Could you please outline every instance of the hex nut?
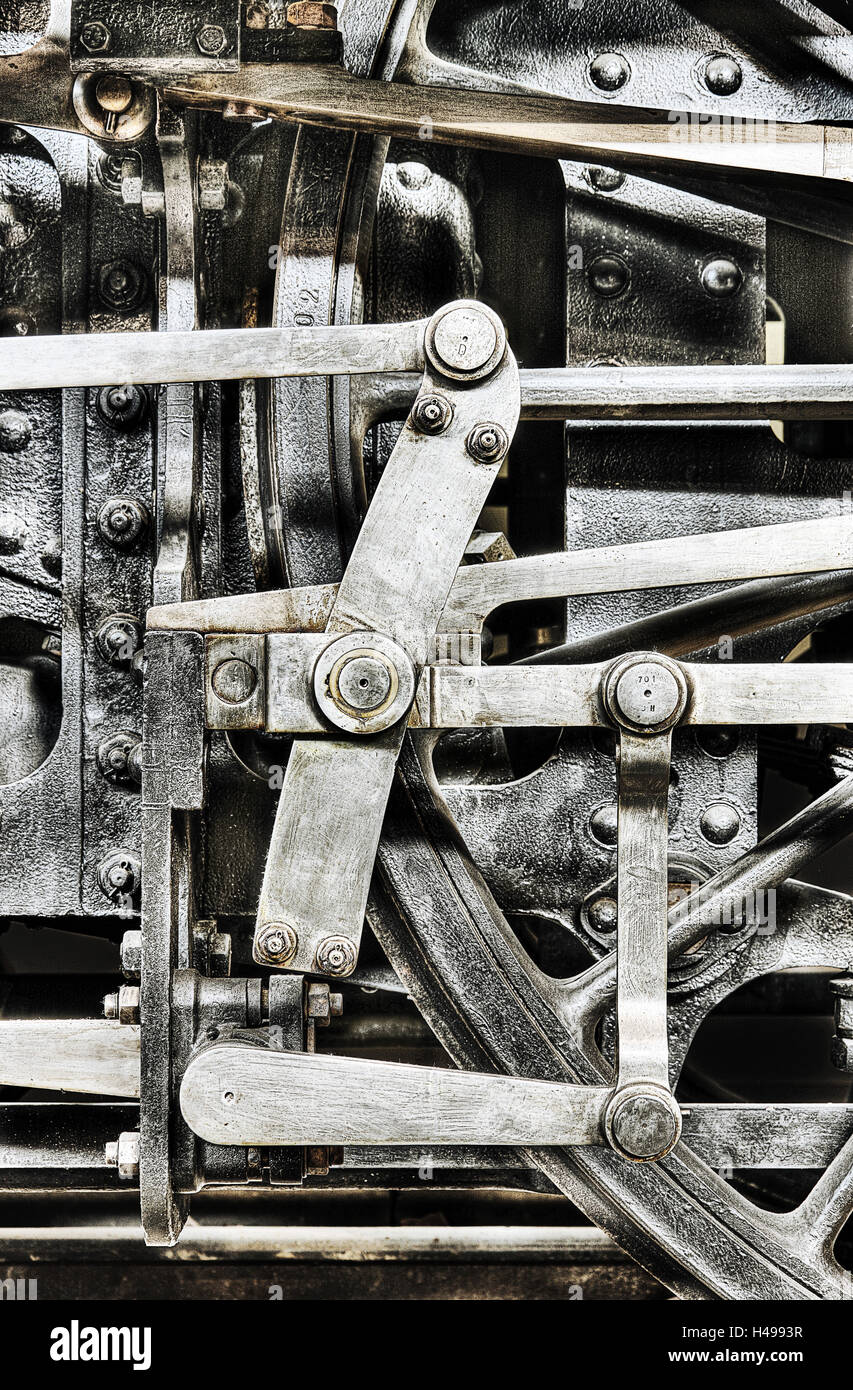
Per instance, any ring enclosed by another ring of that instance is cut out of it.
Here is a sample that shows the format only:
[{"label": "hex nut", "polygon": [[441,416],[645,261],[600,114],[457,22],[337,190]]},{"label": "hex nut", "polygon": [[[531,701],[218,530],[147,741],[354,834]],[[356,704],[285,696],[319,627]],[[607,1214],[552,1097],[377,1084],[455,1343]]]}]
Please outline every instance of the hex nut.
[{"label": "hex nut", "polygon": [[298,936],[295,930],[286,923],[266,923],[258,935],[255,945],[254,955],[258,962],[284,968],[295,957],[298,946]]},{"label": "hex nut", "polygon": [[141,930],[128,930],[123,935],[120,947],[120,959],[122,972],[128,979],[137,980],[141,977],[142,963],[142,935]]},{"label": "hex nut", "polygon": [[353,972],[357,963],[357,953],[354,943],[347,938],[340,936],[332,936],[321,941],[316,952],[316,965],[319,972],[336,977],[345,977]]},{"label": "hex nut", "polygon": [[201,55],[209,57],[220,57],[228,47],[228,39],[224,29],[220,25],[210,24],[205,24],[197,32],[195,38],[196,45]]},{"label": "hex nut", "polygon": [[91,21],[83,25],[80,34],[80,41],[83,47],[92,53],[103,52],[109,48],[111,41],[111,33],[105,24],[99,21]]},{"label": "hex nut", "polygon": [[117,1141],[108,1142],[105,1146],[105,1166],[117,1168],[119,1179],[126,1181],[136,1180],[139,1174],[140,1136],[139,1132],[122,1132]]}]

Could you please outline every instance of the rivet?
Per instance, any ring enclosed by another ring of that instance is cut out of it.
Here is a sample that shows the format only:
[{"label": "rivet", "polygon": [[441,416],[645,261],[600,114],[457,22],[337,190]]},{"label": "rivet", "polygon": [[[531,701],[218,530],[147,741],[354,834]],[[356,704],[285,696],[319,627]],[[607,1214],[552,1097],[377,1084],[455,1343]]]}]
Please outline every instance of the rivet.
[{"label": "rivet", "polygon": [[102,303],[108,308],[117,312],[126,312],[138,307],[143,298],[146,287],[146,278],[142,269],[129,260],[118,259],[104,264],[99,268],[97,278],[97,290]]},{"label": "rivet", "polygon": [[631,275],[628,265],[619,255],[608,253],[596,257],[589,265],[587,271],[588,280],[594,292],[603,298],[614,298],[624,293],[630,284]]},{"label": "rivet", "polygon": [[97,520],[97,529],[102,538],[117,548],[124,549],[129,548],[140,538],[147,528],[149,521],[149,514],[144,505],[136,499],[128,497],[111,497],[106,500],[99,512]]},{"label": "rivet", "polygon": [[617,842],[617,832],[618,816],[616,802],[610,802],[596,808],[589,817],[589,829],[594,838],[603,845],[609,847],[615,846]]},{"label": "rivet", "polygon": [[715,298],[724,298],[733,296],[741,287],[743,276],[739,267],[731,258],[719,257],[708,262],[702,269],[700,278],[702,286],[706,293]]},{"label": "rivet", "polygon": [[238,658],[231,658],[220,663],[213,672],[211,679],[211,685],[218,698],[226,703],[236,705],[247,701],[255,691],[258,681],[257,670],[247,662]]},{"label": "rivet", "polygon": [[598,192],[609,193],[618,190],[625,182],[625,174],[615,169],[599,166],[589,166],[585,171],[586,180],[594,190]]},{"label": "rivet", "polygon": [[591,62],[589,68],[589,76],[594,86],[600,90],[610,92],[616,91],[623,87],[630,77],[631,70],[627,61],[622,55],[611,52],[607,52],[597,55]]},{"label": "rivet", "polygon": [[736,809],[727,802],[714,802],[705,809],[700,820],[700,829],[706,840],[715,845],[725,845],[736,837],[741,827],[740,817]]},{"label": "rivet", "polygon": [[26,448],[32,438],[32,427],[28,416],[20,410],[14,409],[7,409],[0,412],[0,450],[7,452],[20,452]]},{"label": "rivet", "polygon": [[726,96],[731,95],[739,89],[742,83],[742,70],[736,60],[726,54],[718,54],[709,58],[704,69],[704,82],[710,92],[719,96]]}]

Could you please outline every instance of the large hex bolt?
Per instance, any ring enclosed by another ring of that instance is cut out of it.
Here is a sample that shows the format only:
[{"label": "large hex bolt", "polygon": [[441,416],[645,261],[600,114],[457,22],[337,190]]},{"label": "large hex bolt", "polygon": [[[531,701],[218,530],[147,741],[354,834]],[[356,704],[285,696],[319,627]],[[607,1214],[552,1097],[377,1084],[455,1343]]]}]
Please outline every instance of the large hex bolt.
[{"label": "large hex bolt", "polygon": [[257,960],[275,967],[284,968],[292,961],[296,954],[298,943],[298,934],[289,924],[272,922],[265,925],[258,936],[255,953]]},{"label": "large hex bolt", "polygon": [[128,980],[140,980],[142,968],[142,934],[140,930],[127,930],[123,935],[120,947],[120,958],[122,972]]},{"label": "large hex bolt", "polygon": [[828,986],[835,997],[834,1006],[835,1034],[832,1040],[831,1059],[833,1066],[842,1071],[849,1073],[853,1072],[853,973],[831,979]]},{"label": "large hex bolt", "polygon": [[137,1179],[139,1175],[140,1137],[139,1132],[122,1132],[117,1141],[108,1142],[105,1146],[105,1162],[107,1167],[117,1168],[119,1179],[126,1181],[132,1181]]},{"label": "large hex bolt", "polygon": [[453,408],[447,398],[436,393],[420,395],[416,400],[412,409],[412,422],[419,432],[433,436],[443,433],[449,427],[453,414]]},{"label": "large hex bolt", "polygon": [[472,429],[466,441],[466,447],[469,454],[475,462],[487,464],[496,463],[504,457],[509,448],[509,439],[507,433],[499,424],[488,422],[479,424]]},{"label": "large hex bolt", "polygon": [[122,985],[118,991],[105,997],[103,1003],[103,1011],[105,1019],[114,1019],[124,1024],[137,1024],[140,1020],[140,989],[138,985]]}]

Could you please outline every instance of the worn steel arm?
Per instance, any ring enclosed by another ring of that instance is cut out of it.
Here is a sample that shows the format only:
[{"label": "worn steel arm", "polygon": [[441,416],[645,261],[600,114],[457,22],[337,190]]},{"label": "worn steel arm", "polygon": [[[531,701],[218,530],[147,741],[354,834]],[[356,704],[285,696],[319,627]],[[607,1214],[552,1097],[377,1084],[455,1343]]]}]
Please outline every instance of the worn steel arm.
[{"label": "worn steel arm", "polygon": [[[432,320],[425,335],[428,364],[420,394],[395,446],[362,526],[325,629],[330,642],[314,673],[314,692],[326,722],[349,737],[296,741],[287,766],[259,902],[254,952],[257,962],[345,976],[355,968],[370,878],[391,783],[419,673],[465,547],[515,430],[519,411],[518,371],[498,319],[477,305],[451,305]],[[358,814],[353,816],[353,789],[358,787]]]}]

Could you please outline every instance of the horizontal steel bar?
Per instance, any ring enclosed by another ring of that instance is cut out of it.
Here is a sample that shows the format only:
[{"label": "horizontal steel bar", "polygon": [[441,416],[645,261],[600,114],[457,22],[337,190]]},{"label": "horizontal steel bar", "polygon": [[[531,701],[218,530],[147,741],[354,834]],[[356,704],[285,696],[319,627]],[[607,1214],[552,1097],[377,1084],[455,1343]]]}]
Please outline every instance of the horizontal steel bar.
[{"label": "horizontal steel bar", "polygon": [[0,1020],[0,1085],[135,1098],[139,1097],[139,1068],[140,1029],[137,1025],[102,1019],[52,1019],[48,1020]]},{"label": "horizontal steel bar", "polygon": [[603,1143],[602,1120],[609,1089],[326,1055],[278,1052],[243,1044],[222,1043],[206,1049],[189,1064],[181,1085],[180,1104],[186,1122],[198,1136],[216,1144],[288,1145],[412,1143],[459,1144],[482,1143],[485,1137],[498,1146]]},{"label": "horizontal steel bar", "polygon": [[548,1263],[570,1259],[585,1263],[601,1259],[627,1264],[630,1260],[605,1233],[594,1227],[506,1226],[332,1226],[206,1225],[199,1221],[186,1228],[170,1251],[144,1246],[142,1228],[130,1225],[109,1225],[0,1228],[0,1254],[4,1262],[66,1262],[78,1260],[141,1260],[154,1263],[164,1260],[208,1260],[219,1257],[235,1260],[363,1262],[499,1260]]},{"label": "horizontal steel bar", "polygon": [[[7,339],[0,354],[0,390],[31,390],[70,387],[316,375],[400,375],[394,400],[415,399],[423,363],[423,321],[407,323],[300,328],[230,329],[167,333],[99,333]],[[622,367],[529,369],[520,371],[523,417],[529,419],[709,420],[754,419],[853,419],[853,368],[846,363],[813,366]]]},{"label": "horizontal steel bar", "polygon": [[223,380],[408,371],[418,371],[424,363],[424,320],[395,325],[365,325],[306,328],[257,328],[165,333],[124,332],[77,335],[36,336],[4,340],[0,358],[0,391]]},{"label": "horizontal steel bar", "polygon": [[[436,666],[430,667],[429,728],[512,726],[590,727],[608,723],[598,696],[606,664],[587,666],[529,667],[488,667]],[[684,665],[692,693],[681,723],[691,725],[843,723],[853,721],[853,666],[846,664],[709,663]]]}]

